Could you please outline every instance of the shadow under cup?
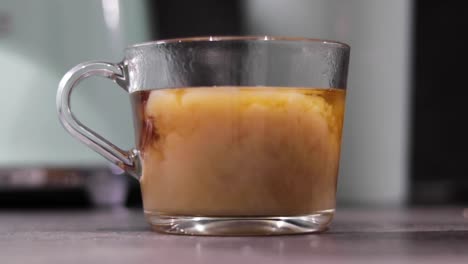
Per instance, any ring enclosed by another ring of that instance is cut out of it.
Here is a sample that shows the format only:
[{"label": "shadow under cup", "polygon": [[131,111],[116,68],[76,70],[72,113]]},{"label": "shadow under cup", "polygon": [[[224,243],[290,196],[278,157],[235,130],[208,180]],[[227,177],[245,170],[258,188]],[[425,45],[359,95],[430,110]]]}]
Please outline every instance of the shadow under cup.
[{"label": "shadow under cup", "polygon": [[[126,49],[126,56],[122,63],[114,64],[99,62],[84,63],[71,70],[61,81],[57,98],[57,105],[61,121],[70,133],[114,163],[125,169],[140,180],[145,214],[154,230],[168,233],[206,235],[263,235],[305,233],[325,230],[334,214],[349,51],[349,46],[340,43],[320,40],[265,37],[210,37],[151,42],[132,46]],[[133,106],[137,148],[130,151],[121,150],[83,125],[73,117],[68,103],[71,90],[81,79],[94,75],[104,76],[114,80],[130,94]]]}]

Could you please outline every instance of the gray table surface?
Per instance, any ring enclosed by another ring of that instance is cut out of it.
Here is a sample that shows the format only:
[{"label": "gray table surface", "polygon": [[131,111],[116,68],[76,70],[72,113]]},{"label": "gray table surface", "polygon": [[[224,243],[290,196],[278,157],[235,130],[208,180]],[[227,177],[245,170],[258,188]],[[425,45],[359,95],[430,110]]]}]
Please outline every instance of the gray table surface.
[{"label": "gray table surface", "polygon": [[49,263],[188,263],[311,263],[315,262],[330,263],[468,263],[468,209],[458,208],[416,209],[339,209],[331,228],[327,233],[307,235],[267,237],[196,237],[165,235],[152,232],[146,223],[141,210],[129,210],[121,208],[110,210],[68,211],[0,211],[0,263]]}]

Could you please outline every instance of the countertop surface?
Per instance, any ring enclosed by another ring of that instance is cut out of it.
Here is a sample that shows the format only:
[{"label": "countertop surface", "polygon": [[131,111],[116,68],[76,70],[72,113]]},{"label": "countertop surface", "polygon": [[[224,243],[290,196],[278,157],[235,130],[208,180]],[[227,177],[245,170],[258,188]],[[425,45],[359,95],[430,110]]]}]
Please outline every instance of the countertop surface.
[{"label": "countertop surface", "polygon": [[119,208],[111,210],[65,211],[0,211],[0,263],[48,263],[162,263],[166,264],[177,263],[309,263],[315,262],[330,263],[468,263],[468,209],[458,208],[402,209],[338,209],[335,219],[329,231],[321,234],[268,237],[197,237],[166,235],[151,232],[140,210],[131,210]]}]

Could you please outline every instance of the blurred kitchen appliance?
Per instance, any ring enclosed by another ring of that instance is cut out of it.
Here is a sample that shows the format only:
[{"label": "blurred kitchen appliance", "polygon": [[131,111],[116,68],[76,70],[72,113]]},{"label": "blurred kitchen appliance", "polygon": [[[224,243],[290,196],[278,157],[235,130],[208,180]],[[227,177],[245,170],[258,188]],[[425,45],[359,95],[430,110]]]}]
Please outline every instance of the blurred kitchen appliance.
[{"label": "blurred kitchen appliance", "polygon": [[[82,188],[88,191],[92,200],[99,204],[110,204],[122,201],[126,194],[127,180],[115,170],[101,157],[69,137],[59,124],[55,110],[55,94],[60,78],[67,69],[79,62],[97,58],[110,61],[120,61],[121,51],[129,44],[150,40],[148,17],[146,11],[146,1],[92,0],[79,1],[65,0],[48,0],[44,1],[26,0],[0,0],[0,75],[2,79],[0,105],[0,204],[2,192],[18,190],[40,190],[49,191]],[[117,91],[109,83],[99,80],[84,83],[87,88],[76,93],[73,103],[79,118],[123,147],[129,147],[135,143],[129,141],[133,132],[130,127],[118,127],[121,122],[131,122],[129,100],[123,91]],[[113,104],[105,104],[111,100]]]}]

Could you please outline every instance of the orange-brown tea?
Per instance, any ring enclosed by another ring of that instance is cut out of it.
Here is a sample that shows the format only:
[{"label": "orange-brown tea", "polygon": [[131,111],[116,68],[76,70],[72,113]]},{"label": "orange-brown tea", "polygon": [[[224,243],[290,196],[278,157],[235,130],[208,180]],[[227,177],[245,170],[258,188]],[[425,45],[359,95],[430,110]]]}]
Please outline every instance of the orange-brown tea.
[{"label": "orange-brown tea", "polygon": [[272,216],[305,215],[324,210],[334,209],[344,107],[345,91],[337,89],[292,88],[272,87],[200,87],[196,88],[162,89],[137,92],[132,94],[134,110],[139,118],[135,125],[142,162],[142,172],[141,185],[145,212],[173,215],[227,216]]}]

